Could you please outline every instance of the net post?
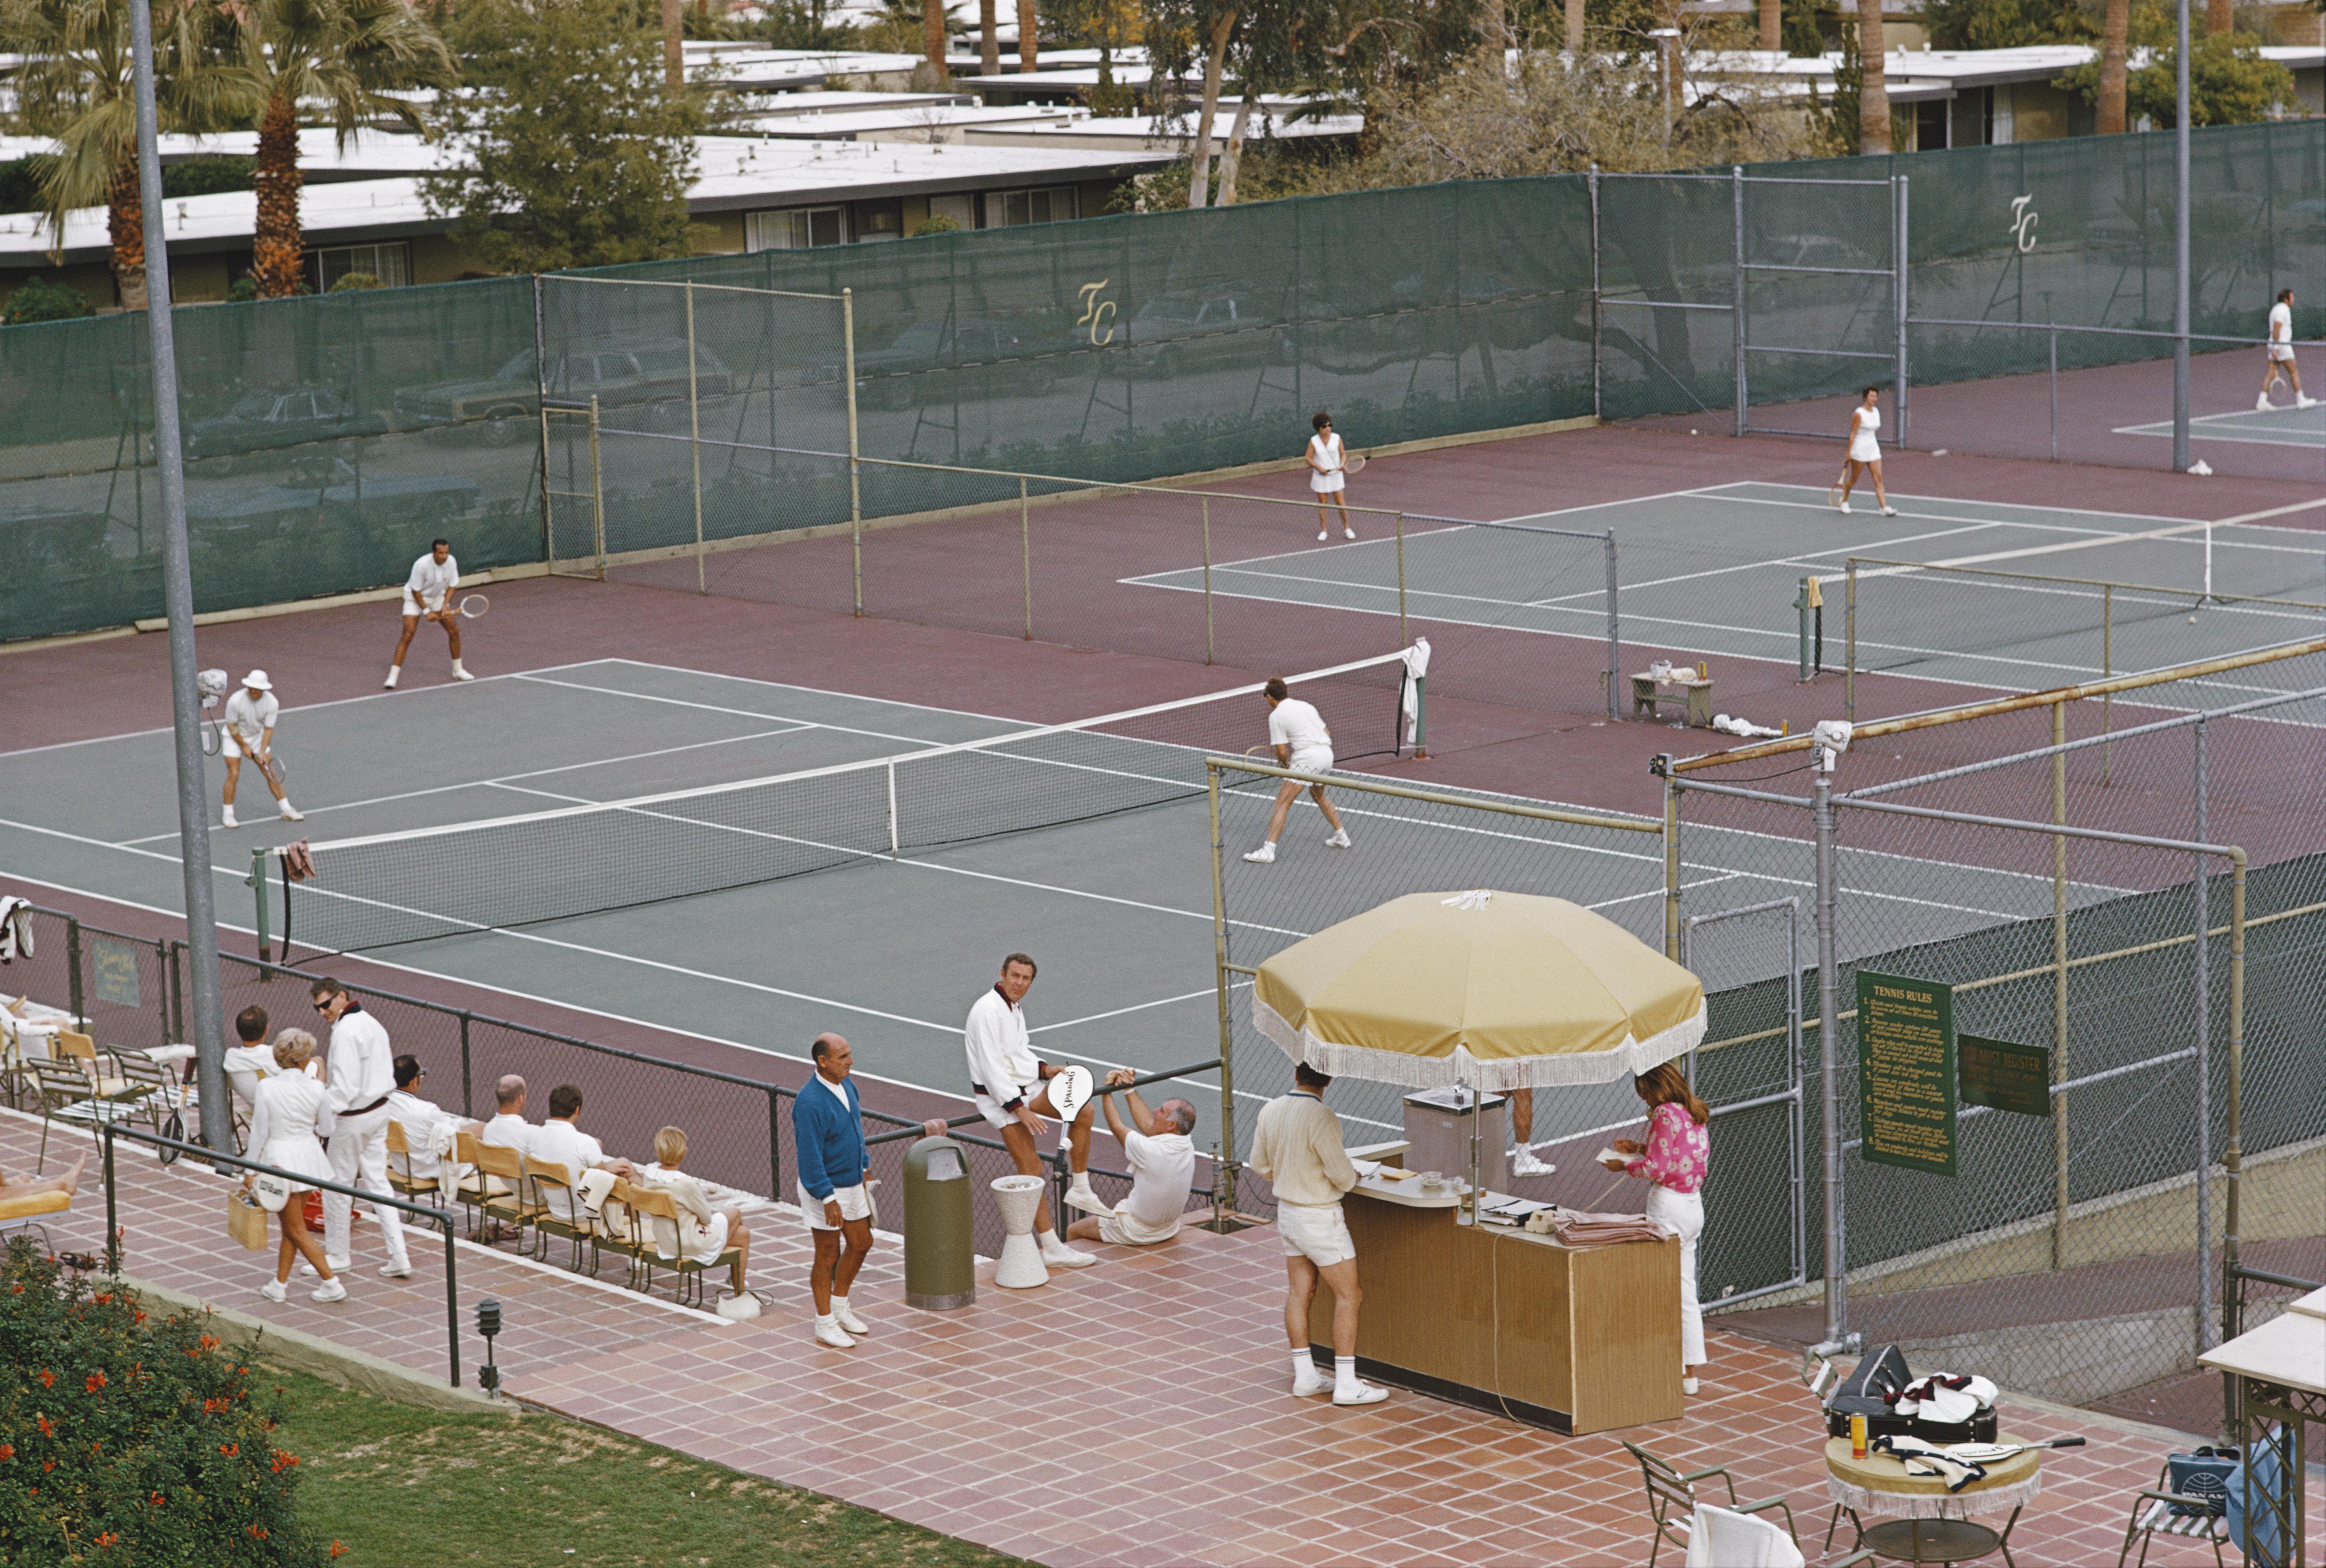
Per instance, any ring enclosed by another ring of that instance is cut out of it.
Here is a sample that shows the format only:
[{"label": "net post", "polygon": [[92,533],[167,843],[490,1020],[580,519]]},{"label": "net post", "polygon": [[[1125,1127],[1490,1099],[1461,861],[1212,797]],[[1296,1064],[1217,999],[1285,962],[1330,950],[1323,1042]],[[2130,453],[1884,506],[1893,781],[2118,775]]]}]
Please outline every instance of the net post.
[{"label": "net post", "polygon": [[1205,639],[1205,662],[1207,666],[1215,662],[1215,654],[1212,576],[1211,532],[1208,504],[1209,494],[1200,496]]},{"label": "net post", "polygon": [[1601,363],[1602,350],[1602,299],[1600,178],[1596,160],[1587,167],[1586,184],[1589,210],[1591,249],[1591,318],[1592,349],[1591,359],[1593,414],[1595,422],[1603,418]]},{"label": "net post", "polygon": [[1855,719],[1855,684],[1857,646],[1856,627],[1858,590],[1857,561],[1853,555],[1847,563],[1847,583],[1845,612],[1846,629],[1845,719],[1853,723]]},{"label": "net post", "polygon": [[1023,589],[1024,614],[1023,639],[1030,642],[1033,639],[1031,581],[1030,573],[1030,523],[1028,479],[1021,475],[1019,481],[1021,534],[1021,574]]},{"label": "net post", "polygon": [[1812,614],[1816,606],[1813,602],[1815,578],[1813,574],[1805,574],[1800,580],[1800,591],[1794,602],[1797,612],[1797,654],[1798,683],[1807,685],[1812,680]]},{"label": "net post", "polygon": [[[1741,439],[1747,432],[1746,320],[1747,296],[1745,263],[1744,175],[1741,165],[1732,165],[1731,176],[1733,210],[1732,322],[1734,401],[1733,434]],[[1613,690],[1612,672],[1609,690]]]},{"label": "net post", "polygon": [[1407,627],[1407,596],[1404,545],[1405,514],[1400,509],[1396,517],[1396,538],[1398,593],[1399,648],[1403,649],[1411,647]]},{"label": "net post", "polygon": [[692,463],[693,502],[699,595],[707,595],[707,582],[704,551],[697,361],[694,302],[695,287],[691,279],[684,284],[684,293],[689,373],[690,445]]},{"label": "net post", "polygon": [[[2067,895],[2067,838],[2056,834],[2053,837],[2052,914],[2053,1025],[2052,1059],[2054,1085],[2065,1082],[2069,1076],[2068,1028],[2069,1002]],[[2066,1247],[2070,1198],[2068,1096],[2055,1092],[2052,1102],[2055,1203],[2052,1238],[2052,1266],[2055,1271],[2067,1266]],[[2052,822],[2066,825],[2066,753],[2055,751],[2052,759]],[[2066,704],[2055,701],[2052,705],[2052,744],[2057,748],[2066,740]]]},{"label": "net post", "polygon": [[1412,684],[1414,695],[1414,720],[1412,740],[1415,761],[1428,761],[1426,734],[1427,696],[1426,691],[1427,682],[1425,677],[1413,677]]},{"label": "net post", "polygon": [[889,834],[891,860],[900,858],[900,835],[895,762],[892,759],[885,765]]},{"label": "net post", "polygon": [[1621,722],[1621,705],[1617,690],[1620,668],[1619,581],[1616,535],[1611,527],[1605,536],[1605,564],[1608,673],[1605,693],[1607,716],[1610,723]]},{"label": "net post", "polygon": [[1236,1209],[1233,1035],[1228,966],[1229,960],[1223,867],[1222,796],[1219,764],[1206,760],[1207,802],[1210,844],[1217,1022],[1220,1067],[1221,1154],[1213,1178],[1220,1204],[1231,1217]]},{"label": "net post", "polygon": [[[69,1008],[74,1019],[76,1031],[87,1031],[88,1025],[85,1006],[85,993],[82,968],[81,926],[77,917],[67,915],[67,942]],[[262,945],[265,939],[263,933],[264,920],[262,913]]]},{"label": "net post", "polygon": [[[247,882],[255,891],[255,928],[258,957],[263,960],[270,957],[270,925],[266,875],[266,850],[263,847],[254,847],[251,852],[251,860]],[[75,983],[78,989],[78,964],[75,965]],[[79,1010],[76,1000],[75,1010]]]},{"label": "net post", "polygon": [[851,288],[843,287],[842,294],[843,341],[843,374],[847,417],[854,616],[863,616],[861,537],[862,528],[858,401]]},{"label": "net post", "polygon": [[596,578],[602,583],[605,579],[606,566],[604,506],[600,447],[600,413],[599,395],[592,393],[590,404],[590,453]]}]

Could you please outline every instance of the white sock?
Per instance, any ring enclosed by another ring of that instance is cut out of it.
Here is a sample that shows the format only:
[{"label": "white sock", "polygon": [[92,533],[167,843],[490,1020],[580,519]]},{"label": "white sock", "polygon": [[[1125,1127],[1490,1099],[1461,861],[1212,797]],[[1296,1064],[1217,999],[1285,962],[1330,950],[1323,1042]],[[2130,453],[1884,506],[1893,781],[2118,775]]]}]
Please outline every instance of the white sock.
[{"label": "white sock", "polygon": [[815,1321],[817,1328],[832,1328],[837,1326],[834,1314],[829,1312],[817,1315]]},{"label": "white sock", "polygon": [[1335,1362],[1335,1380],[1336,1389],[1354,1389],[1359,1383],[1355,1358],[1336,1356]]},{"label": "white sock", "polygon": [[849,1311],[849,1299],[846,1295],[835,1293],[830,1297],[832,1307],[832,1315],[835,1317]]},{"label": "white sock", "polygon": [[401,666],[392,664],[386,683],[387,686],[392,687],[395,686],[400,676],[401,670]]},{"label": "white sock", "polygon": [[1318,1374],[1310,1350],[1307,1346],[1291,1352],[1296,1381],[1314,1380]]},{"label": "white sock", "polygon": [[453,658],[451,662],[451,667],[455,674],[462,673],[462,661],[459,658]]},{"label": "white sock", "polygon": [[1039,1232],[1037,1238],[1040,1251],[1046,1254],[1066,1250],[1064,1239],[1055,1229]]}]

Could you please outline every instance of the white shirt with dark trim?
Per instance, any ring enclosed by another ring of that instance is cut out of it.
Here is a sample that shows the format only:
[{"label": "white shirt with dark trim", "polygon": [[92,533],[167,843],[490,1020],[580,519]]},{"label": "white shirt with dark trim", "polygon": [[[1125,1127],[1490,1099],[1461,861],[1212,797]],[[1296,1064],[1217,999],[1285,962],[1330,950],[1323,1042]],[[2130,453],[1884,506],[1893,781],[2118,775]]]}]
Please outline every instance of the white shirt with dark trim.
[{"label": "white shirt with dark trim", "polygon": [[1022,1007],[1009,1002],[996,985],[981,995],[970,1010],[964,1030],[964,1041],[972,1085],[979,1086],[1005,1110],[1015,1110],[1027,1093],[1041,1081],[1040,1060],[1032,1049]]}]

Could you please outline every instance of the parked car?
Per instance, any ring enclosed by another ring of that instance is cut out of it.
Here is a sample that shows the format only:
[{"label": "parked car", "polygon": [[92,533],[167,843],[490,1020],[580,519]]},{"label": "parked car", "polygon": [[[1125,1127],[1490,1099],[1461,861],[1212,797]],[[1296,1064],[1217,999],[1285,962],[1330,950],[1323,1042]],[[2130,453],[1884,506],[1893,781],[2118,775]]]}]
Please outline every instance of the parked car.
[{"label": "parked car", "polygon": [[1122,354],[1115,364],[1168,380],[1196,368],[1220,368],[1236,364],[1289,363],[1299,356],[1298,341],[1293,333],[1280,330],[1284,319],[1279,308],[1263,303],[1253,293],[1224,289],[1176,292],[1149,297],[1125,326]]},{"label": "parked car", "polygon": [[259,453],[324,441],[375,436],[386,433],[386,421],[378,415],[352,406],[331,391],[312,387],[293,387],[283,390],[256,389],[246,393],[226,415],[190,422],[185,432],[186,458],[205,462],[211,472],[226,473],[256,462]]},{"label": "parked car", "polygon": [[[1060,370],[1058,359],[1071,347],[1051,332],[1023,322],[972,317],[916,323],[905,329],[887,347],[860,350],[855,358],[859,400],[872,407],[904,408],[952,397],[962,374],[1009,364],[1009,389],[1039,397],[1050,392]],[[839,383],[839,366],[824,366],[818,379]]]},{"label": "parked car", "polygon": [[[644,407],[656,423],[674,427],[683,424],[690,391],[688,343],[681,337],[625,343],[573,344],[552,352],[546,380],[538,374],[536,356],[530,350],[514,356],[488,378],[399,389],[394,401],[397,423],[406,429],[475,426],[488,444],[508,446],[530,436],[544,389],[551,406],[586,408],[595,397],[602,416],[609,411]],[[699,398],[727,396],[735,389],[736,378],[709,349],[698,343],[693,351],[694,395]]]}]

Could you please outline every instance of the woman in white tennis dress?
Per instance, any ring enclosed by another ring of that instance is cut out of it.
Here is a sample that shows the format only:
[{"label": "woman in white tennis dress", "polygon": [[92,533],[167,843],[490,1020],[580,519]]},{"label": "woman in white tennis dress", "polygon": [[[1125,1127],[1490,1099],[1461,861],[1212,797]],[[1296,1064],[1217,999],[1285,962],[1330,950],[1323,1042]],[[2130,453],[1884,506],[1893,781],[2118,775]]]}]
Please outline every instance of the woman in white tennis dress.
[{"label": "woman in white tennis dress", "polygon": [[654,1137],[655,1162],[639,1168],[631,1180],[634,1186],[668,1191],[680,1216],[676,1223],[656,1217],[652,1222],[654,1245],[661,1256],[668,1260],[683,1255],[690,1261],[709,1265],[731,1245],[738,1252],[730,1270],[733,1293],[744,1294],[751,1236],[739,1209],[713,1209],[697,1180],[679,1168],[688,1151],[688,1141],[682,1128],[665,1126]]},{"label": "woman in white tennis dress", "polygon": [[[336,1123],[324,1083],[306,1071],[317,1048],[314,1037],[302,1030],[286,1029],[278,1036],[273,1050],[278,1071],[256,1082],[248,1146],[259,1163],[296,1175],[331,1181],[332,1169],[319,1136],[331,1133]],[[303,1210],[309,1188],[293,1184],[279,1215],[282,1235],[275,1279],[261,1287],[261,1293],[271,1302],[283,1302],[295,1259],[303,1256],[323,1281],[310,1299],[328,1303],[346,1298],[346,1283],[334,1276],[320,1238],[307,1226]],[[245,1190],[252,1186],[252,1176],[245,1175]]]},{"label": "woman in white tennis dress", "polygon": [[1882,516],[1896,516],[1895,509],[1887,502],[1883,476],[1881,452],[1878,440],[1881,415],[1878,406],[1879,387],[1871,386],[1865,388],[1860,406],[1852,410],[1849,441],[1843,474],[1837,486],[1838,493],[1834,504],[1844,513],[1850,513],[1849,495],[1861,476],[1870,472]]},{"label": "woman in white tennis dress", "polygon": [[1319,412],[1312,417],[1314,431],[1305,460],[1311,470],[1309,483],[1318,509],[1320,543],[1329,538],[1328,500],[1338,508],[1345,538],[1356,539],[1346,504],[1346,460],[1341,438],[1333,431],[1329,413]]}]

